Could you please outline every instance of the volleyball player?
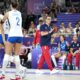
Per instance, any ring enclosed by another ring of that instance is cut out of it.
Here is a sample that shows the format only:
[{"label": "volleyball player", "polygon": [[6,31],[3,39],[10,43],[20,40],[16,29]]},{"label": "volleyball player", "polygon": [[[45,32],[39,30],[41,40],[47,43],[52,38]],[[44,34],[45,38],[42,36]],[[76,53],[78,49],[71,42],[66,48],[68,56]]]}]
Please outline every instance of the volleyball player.
[{"label": "volleyball player", "polygon": [[15,52],[14,58],[14,60],[13,58],[15,65],[16,63],[16,69],[15,80],[21,80],[20,74],[19,73],[21,68],[22,68],[20,64],[20,61],[19,54],[18,54],[20,50],[21,44],[23,39],[22,28],[22,19],[21,12],[17,10],[17,6],[18,6],[17,0],[11,0],[11,6],[10,4],[11,10],[12,11],[7,12],[4,16],[3,21],[2,19],[1,23],[5,22],[6,19],[8,19],[10,24],[10,30],[9,30],[7,42],[6,42],[4,38],[5,48],[5,52],[6,50],[3,62],[2,75],[0,76],[0,80],[1,79],[5,78],[5,73],[6,67],[8,63],[9,60],[10,62],[10,56],[11,58],[13,47],[14,49],[14,54]]}]

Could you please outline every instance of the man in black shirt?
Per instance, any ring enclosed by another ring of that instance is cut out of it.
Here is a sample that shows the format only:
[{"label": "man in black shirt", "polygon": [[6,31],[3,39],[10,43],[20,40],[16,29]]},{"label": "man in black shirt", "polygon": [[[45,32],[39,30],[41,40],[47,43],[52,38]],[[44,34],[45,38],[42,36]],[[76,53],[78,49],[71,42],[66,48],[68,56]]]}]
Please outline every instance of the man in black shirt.
[{"label": "man in black shirt", "polygon": [[46,62],[48,66],[48,67],[51,71],[51,74],[58,72],[58,70],[54,69],[53,69],[51,61],[50,50],[50,46],[51,36],[53,33],[53,29],[51,29],[50,25],[51,21],[51,17],[49,16],[47,16],[45,23],[46,24],[41,25],[40,30],[41,33],[40,36],[41,34],[40,43],[42,51],[42,54],[39,61],[38,65],[38,69],[42,69],[42,66],[44,62]]}]

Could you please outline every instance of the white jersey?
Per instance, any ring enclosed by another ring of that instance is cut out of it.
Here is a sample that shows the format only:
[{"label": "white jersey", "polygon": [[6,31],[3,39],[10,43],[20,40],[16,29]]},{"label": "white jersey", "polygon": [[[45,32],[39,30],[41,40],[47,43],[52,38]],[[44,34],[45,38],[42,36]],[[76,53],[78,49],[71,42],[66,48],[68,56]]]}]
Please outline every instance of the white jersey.
[{"label": "white jersey", "polygon": [[10,37],[23,37],[22,28],[22,19],[21,12],[20,12],[17,10],[13,10],[9,12],[9,17],[8,17],[10,25],[10,29],[8,35]]},{"label": "white jersey", "polygon": [[8,34],[9,32],[9,28],[10,28],[8,20],[6,18],[6,20],[3,25],[4,33],[4,34]]}]

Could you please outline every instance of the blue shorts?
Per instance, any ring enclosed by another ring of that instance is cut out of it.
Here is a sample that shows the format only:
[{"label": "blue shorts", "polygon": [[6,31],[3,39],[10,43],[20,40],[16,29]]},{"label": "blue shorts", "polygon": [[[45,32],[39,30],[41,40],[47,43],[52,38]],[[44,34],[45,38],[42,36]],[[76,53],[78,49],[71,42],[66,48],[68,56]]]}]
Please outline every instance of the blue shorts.
[{"label": "blue shorts", "polygon": [[23,37],[8,37],[7,41],[11,43],[22,43],[23,41]]},{"label": "blue shorts", "polygon": [[[2,34],[0,34],[0,44],[4,44],[3,41]],[[5,34],[5,40],[7,40],[8,36],[9,35]]]}]

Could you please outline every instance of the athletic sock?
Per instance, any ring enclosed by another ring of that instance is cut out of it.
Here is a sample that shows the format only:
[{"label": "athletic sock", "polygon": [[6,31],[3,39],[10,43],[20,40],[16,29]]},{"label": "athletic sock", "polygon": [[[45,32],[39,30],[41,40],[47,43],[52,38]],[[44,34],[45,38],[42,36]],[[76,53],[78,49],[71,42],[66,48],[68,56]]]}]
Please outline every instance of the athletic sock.
[{"label": "athletic sock", "polygon": [[15,55],[14,57],[14,61],[16,65],[16,75],[20,75],[20,68],[21,64],[20,66],[20,60],[19,55]]},{"label": "athletic sock", "polygon": [[6,68],[10,58],[10,55],[9,54],[5,54],[4,56],[2,69],[2,74],[5,75]]},{"label": "athletic sock", "polygon": [[53,62],[55,66],[56,68],[57,66],[56,60],[54,55],[51,56]]}]

